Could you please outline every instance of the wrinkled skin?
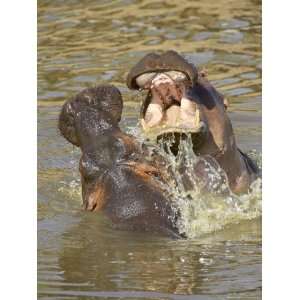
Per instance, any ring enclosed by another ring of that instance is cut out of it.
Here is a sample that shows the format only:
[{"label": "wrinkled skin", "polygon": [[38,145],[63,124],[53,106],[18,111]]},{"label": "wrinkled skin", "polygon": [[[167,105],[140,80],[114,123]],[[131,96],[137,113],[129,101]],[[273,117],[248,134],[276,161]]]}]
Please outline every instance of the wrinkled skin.
[{"label": "wrinkled skin", "polygon": [[[236,194],[247,192],[251,183],[257,178],[258,169],[248,156],[240,151],[237,147],[231,123],[226,112],[228,103],[206,78],[206,74],[197,71],[195,67],[174,51],[169,51],[160,55],[151,53],[147,55],[132,68],[127,77],[128,88],[148,90],[148,94],[142,105],[141,116],[141,124],[146,134],[155,134],[160,139],[167,139],[170,132],[175,134],[179,140],[179,134],[191,133],[193,142],[193,150],[198,155],[205,155],[215,159],[227,175],[230,188]],[[173,146],[175,155],[178,144]],[[204,176],[201,170],[198,176]]]},{"label": "wrinkled skin", "polygon": [[144,160],[144,153],[135,142],[134,138],[123,133],[118,126],[121,116],[123,104],[120,92],[114,86],[98,86],[100,87],[86,89],[63,105],[59,118],[59,130],[67,140],[81,149],[82,154],[79,165],[79,170],[81,175],[83,206],[88,211],[102,211],[111,219],[115,226],[121,229],[149,231],[156,232],[173,237],[180,237],[175,225],[176,215],[154,178],[159,179],[161,175],[157,168]]}]

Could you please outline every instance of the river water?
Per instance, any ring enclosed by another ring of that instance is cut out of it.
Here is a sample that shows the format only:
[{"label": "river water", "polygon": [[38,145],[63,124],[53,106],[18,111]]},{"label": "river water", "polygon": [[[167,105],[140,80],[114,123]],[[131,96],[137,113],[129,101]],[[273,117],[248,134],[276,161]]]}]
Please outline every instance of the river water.
[{"label": "river water", "polygon": [[[141,97],[135,92],[129,91],[125,84],[126,73],[147,52],[173,49],[181,53],[198,67],[206,67],[209,78],[230,101],[229,113],[240,149],[251,153],[260,165],[261,148],[261,1],[251,0],[151,1],[119,1],[39,0],[38,5],[38,295],[39,299],[250,299],[261,299],[261,218],[257,214],[227,222],[211,231],[195,234],[197,227],[187,240],[176,240],[140,233],[116,231],[101,213],[88,213],[81,210],[80,184],[78,170],[79,151],[60,136],[57,127],[57,118],[61,106],[66,99],[86,87],[102,83],[111,83],[118,87],[122,93],[125,104],[122,121],[122,129],[132,131],[136,126]],[[250,201],[255,201],[256,207],[260,204],[259,194]],[[221,224],[222,219],[219,213],[213,222]],[[190,224],[204,224],[198,222],[199,215]]]}]

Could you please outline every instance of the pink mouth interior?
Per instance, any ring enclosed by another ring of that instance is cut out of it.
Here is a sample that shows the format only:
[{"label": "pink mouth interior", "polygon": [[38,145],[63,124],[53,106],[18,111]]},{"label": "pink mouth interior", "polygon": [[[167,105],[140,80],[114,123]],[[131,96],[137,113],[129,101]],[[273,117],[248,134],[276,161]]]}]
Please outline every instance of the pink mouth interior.
[{"label": "pink mouth interior", "polygon": [[188,99],[185,95],[185,88],[184,84],[175,81],[163,73],[160,73],[155,76],[150,83],[149,86],[152,98],[146,109],[142,123],[145,130],[159,128],[164,131],[194,131],[198,129],[200,120],[199,119],[199,112],[197,108],[196,103]]}]

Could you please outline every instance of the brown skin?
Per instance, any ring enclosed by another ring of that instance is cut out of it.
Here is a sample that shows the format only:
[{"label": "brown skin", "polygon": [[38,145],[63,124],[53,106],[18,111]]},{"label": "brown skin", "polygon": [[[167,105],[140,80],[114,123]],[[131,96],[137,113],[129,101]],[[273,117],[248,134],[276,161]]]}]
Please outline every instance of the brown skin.
[{"label": "brown skin", "polygon": [[237,194],[246,192],[249,188],[251,183],[257,178],[257,169],[252,169],[247,166],[249,158],[238,149],[236,143],[231,122],[226,112],[224,101],[220,94],[215,89],[205,78],[199,76],[198,83],[188,92],[191,96],[200,107],[201,116],[206,120],[207,127],[209,130],[204,142],[202,142],[200,147],[196,151],[198,154],[209,155],[215,158],[223,170],[226,172],[231,190]]},{"label": "brown skin", "polygon": [[127,77],[127,84],[130,89],[138,89],[138,85],[136,83],[135,79],[140,75],[147,72],[158,71],[162,71],[173,70],[180,71],[186,74],[192,84],[196,83],[198,76],[197,69],[193,65],[189,63],[180,56],[177,52],[173,51],[168,51],[160,55],[153,53],[149,53],[136,64],[130,71]]},{"label": "brown skin", "polygon": [[114,86],[100,86],[94,88],[90,88],[83,91],[63,105],[59,119],[59,128],[62,134],[67,140],[81,149],[82,154],[79,165],[79,170],[81,175],[83,204],[85,209],[91,211],[103,211],[119,229],[150,231],[175,237],[181,237],[175,225],[177,216],[170,203],[165,197],[163,192],[154,179],[155,177],[160,178],[160,171],[154,166],[145,161],[143,152],[135,141],[133,137],[125,134],[119,129],[118,124],[121,117],[122,107],[122,96]]},{"label": "brown skin", "polygon": [[[175,81],[167,87],[164,83],[156,86],[150,83],[144,87],[149,91],[147,96],[142,105],[141,113],[141,117],[146,120],[152,117],[150,113],[146,113],[150,103],[157,103],[161,102],[165,110],[170,98],[169,95],[174,99],[181,94],[200,110],[200,118],[205,124],[206,132],[192,133],[194,152],[198,155],[204,155],[209,156],[216,160],[227,175],[229,184],[232,191],[237,194],[247,192],[251,183],[258,177],[258,169],[248,156],[239,150],[236,143],[231,122],[226,112],[228,102],[212,85],[206,78],[206,72],[197,72],[195,67],[174,51],[168,51],[160,55],[152,53],[147,55],[132,68],[128,75],[127,80],[128,87],[132,89],[139,89],[138,85],[136,81],[137,77],[143,74],[155,72],[161,73],[171,71],[179,71],[185,74],[188,79],[180,83],[182,86],[178,85]],[[171,117],[176,113],[176,105],[173,106],[174,110],[168,112]],[[167,134],[158,137],[161,139],[167,137]],[[202,172],[199,172],[199,176],[203,176]],[[174,101],[181,101],[177,99]],[[166,112],[166,119],[168,115]],[[176,155],[176,148],[174,152]]]},{"label": "brown skin", "polygon": [[[138,145],[133,137],[122,132],[118,126],[121,116],[123,104],[120,92],[114,86],[100,86],[84,90],[63,105],[59,119],[59,128],[63,136],[72,144],[80,147],[82,154],[79,165],[79,170],[81,175],[83,204],[85,209],[91,211],[103,211],[118,228],[124,229],[156,232],[174,237],[181,237],[175,224],[179,213],[172,208],[170,200],[166,198],[164,191],[157,181],[168,182],[168,177],[163,156],[156,155],[151,162],[145,160],[147,149],[142,148]],[[183,96],[189,99],[188,105],[196,106],[200,110],[201,120],[205,123],[204,130],[192,133],[194,152],[214,164],[218,163],[226,173],[230,187],[236,194],[247,191],[251,183],[257,176],[258,169],[253,162],[237,148],[231,124],[225,110],[226,103],[224,99],[206,79],[204,73],[198,74],[195,67],[186,61],[174,51],[169,51],[160,56],[156,54],[149,54],[136,65],[129,73],[127,83],[130,88],[138,88],[134,78],[146,72],[161,71],[180,71],[186,75],[186,80],[177,84],[163,82],[153,86],[148,85],[149,93],[142,106],[142,116],[144,116],[150,101],[163,102],[163,106],[177,109],[182,103],[180,99]],[[205,171],[205,166],[201,160],[194,168],[196,173],[205,182],[209,180]],[[171,110],[169,114],[171,118],[176,111]],[[163,134],[158,138],[163,139],[168,136]],[[176,142],[172,151],[176,153]],[[186,172],[183,165],[182,173]],[[187,179],[186,185],[188,189],[189,184]],[[152,97],[156,93],[155,99]]]}]

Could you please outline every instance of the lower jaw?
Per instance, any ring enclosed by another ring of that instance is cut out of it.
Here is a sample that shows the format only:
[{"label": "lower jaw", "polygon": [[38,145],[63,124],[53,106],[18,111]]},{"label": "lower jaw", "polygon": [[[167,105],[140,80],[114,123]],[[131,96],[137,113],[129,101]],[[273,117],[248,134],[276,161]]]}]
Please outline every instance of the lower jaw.
[{"label": "lower jaw", "polygon": [[180,122],[176,124],[170,124],[163,122],[157,126],[149,127],[143,118],[140,120],[143,131],[147,138],[154,139],[161,135],[173,133],[182,133],[186,134],[191,133],[201,133],[205,132],[206,128],[206,126],[204,122],[199,120],[199,116],[194,119],[193,124],[187,124],[183,122]]},{"label": "lower jaw", "polygon": [[142,128],[144,132],[147,136],[157,136],[168,133],[195,133],[203,131],[204,123],[200,119],[200,111],[195,102],[183,96],[179,102],[180,103],[174,103],[165,110],[163,103],[159,102],[156,98],[153,98],[144,111],[142,115],[140,120]]}]

